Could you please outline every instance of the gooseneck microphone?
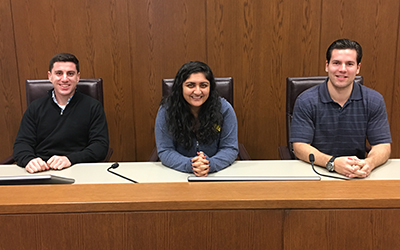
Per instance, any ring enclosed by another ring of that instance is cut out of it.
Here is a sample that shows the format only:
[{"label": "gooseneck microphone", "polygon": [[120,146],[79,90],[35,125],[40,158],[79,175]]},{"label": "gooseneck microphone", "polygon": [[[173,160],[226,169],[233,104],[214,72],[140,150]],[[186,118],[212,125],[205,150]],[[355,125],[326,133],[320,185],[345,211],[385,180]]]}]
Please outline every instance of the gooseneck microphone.
[{"label": "gooseneck microphone", "polygon": [[350,180],[350,179],[337,176],[327,175],[317,172],[314,165],[315,159],[314,155],[312,154],[309,155],[309,160],[311,164],[313,171],[317,174],[321,176],[332,178],[340,179],[343,180]]},{"label": "gooseneck microphone", "polygon": [[116,162],[114,163],[108,168],[107,167],[107,171],[120,177],[130,181],[134,183],[138,183],[138,182],[122,175],[115,172],[111,171],[111,169],[115,169],[119,167],[119,163]]}]

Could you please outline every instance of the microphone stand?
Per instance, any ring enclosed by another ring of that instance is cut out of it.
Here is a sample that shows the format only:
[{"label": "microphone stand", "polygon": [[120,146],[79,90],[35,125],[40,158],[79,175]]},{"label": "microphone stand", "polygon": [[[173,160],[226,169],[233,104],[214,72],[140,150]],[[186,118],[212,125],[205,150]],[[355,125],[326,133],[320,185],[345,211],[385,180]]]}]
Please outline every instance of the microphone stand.
[{"label": "microphone stand", "polygon": [[111,171],[111,169],[115,169],[119,167],[119,165],[116,161],[116,163],[113,163],[108,169],[107,167],[107,171],[118,176],[134,183],[138,183],[138,182],[122,175],[115,172]]}]

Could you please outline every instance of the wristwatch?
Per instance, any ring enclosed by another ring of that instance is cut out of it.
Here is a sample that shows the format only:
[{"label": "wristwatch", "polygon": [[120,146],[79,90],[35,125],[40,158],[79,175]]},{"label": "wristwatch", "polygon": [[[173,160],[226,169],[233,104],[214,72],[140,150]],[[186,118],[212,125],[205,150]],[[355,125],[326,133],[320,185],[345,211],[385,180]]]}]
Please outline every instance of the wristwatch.
[{"label": "wristwatch", "polygon": [[334,156],[332,156],[329,161],[328,161],[326,165],[326,169],[330,172],[334,172],[335,170],[334,165],[334,161],[336,157]]}]

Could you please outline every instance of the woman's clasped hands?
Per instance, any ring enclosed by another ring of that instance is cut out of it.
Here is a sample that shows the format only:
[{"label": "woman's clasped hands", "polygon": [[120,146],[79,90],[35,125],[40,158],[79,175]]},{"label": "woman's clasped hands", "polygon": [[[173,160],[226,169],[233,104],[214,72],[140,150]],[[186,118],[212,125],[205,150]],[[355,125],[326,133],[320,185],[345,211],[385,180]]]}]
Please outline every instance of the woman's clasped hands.
[{"label": "woman's clasped hands", "polygon": [[208,175],[209,169],[209,160],[206,159],[206,155],[202,152],[201,151],[196,153],[199,155],[191,159],[193,172],[196,176],[200,177],[204,177]]}]

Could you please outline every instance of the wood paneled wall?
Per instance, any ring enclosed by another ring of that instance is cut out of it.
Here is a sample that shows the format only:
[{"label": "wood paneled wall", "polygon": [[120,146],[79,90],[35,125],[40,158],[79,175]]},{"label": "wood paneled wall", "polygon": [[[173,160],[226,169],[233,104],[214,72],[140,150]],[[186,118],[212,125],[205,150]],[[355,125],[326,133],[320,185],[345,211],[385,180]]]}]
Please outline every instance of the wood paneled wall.
[{"label": "wood paneled wall", "polygon": [[194,250],[199,249],[237,249],[306,250],[313,249],[324,250],[351,249],[376,250],[398,249],[400,241],[398,235],[400,231],[398,226],[400,213],[399,209],[363,209],[274,209],[220,210],[136,212],[97,212],[75,213],[10,214],[0,216],[0,234],[7,235],[0,238],[0,249],[137,249],[145,250],[154,249]]},{"label": "wood paneled wall", "polygon": [[393,139],[392,158],[400,157],[399,137],[400,113],[399,61],[400,57],[399,20],[400,3],[396,0],[331,1],[315,0],[298,1],[294,0],[239,0],[235,1],[225,0],[149,0],[145,1],[131,0],[71,0],[67,2],[60,0],[2,0],[0,4],[0,136],[0,159],[10,155],[21,117],[26,107],[24,80],[47,78],[48,62],[53,55],[59,52],[71,52],[81,60],[81,78],[101,77],[104,81],[104,99],[110,134],[110,143],[114,150],[113,161],[146,161],[154,146],[154,123],[161,96],[161,78],[173,78],[181,65],[190,60],[200,60],[209,64],[216,76],[232,76],[234,80],[235,108],[239,125],[239,139],[246,147],[253,159],[279,159],[277,147],[286,142],[285,116],[286,76],[299,76],[324,75],[325,50],[333,40],[345,37],[358,41],[363,47],[364,55],[360,74],[364,76],[365,85],[379,91],[385,97]]}]

